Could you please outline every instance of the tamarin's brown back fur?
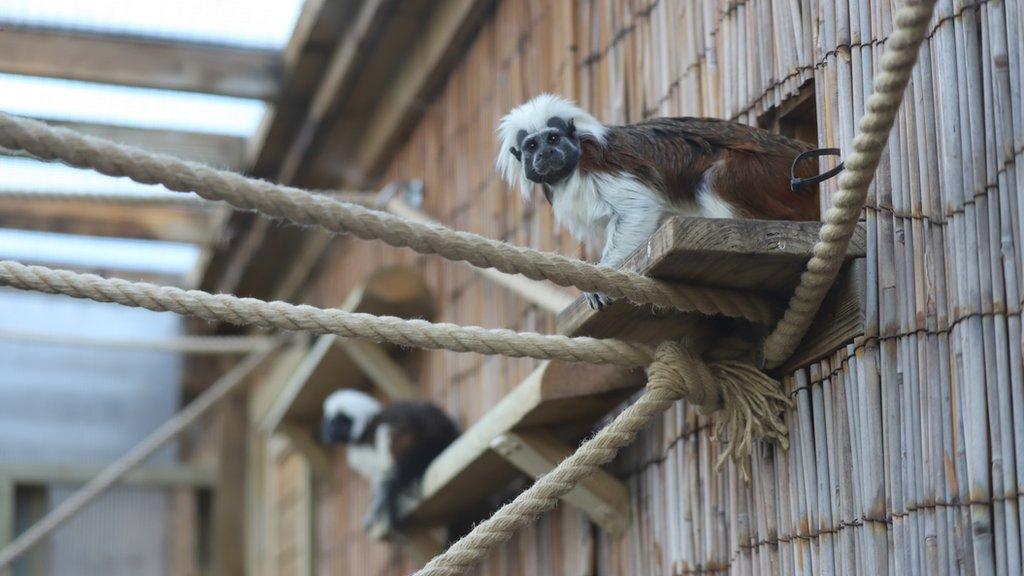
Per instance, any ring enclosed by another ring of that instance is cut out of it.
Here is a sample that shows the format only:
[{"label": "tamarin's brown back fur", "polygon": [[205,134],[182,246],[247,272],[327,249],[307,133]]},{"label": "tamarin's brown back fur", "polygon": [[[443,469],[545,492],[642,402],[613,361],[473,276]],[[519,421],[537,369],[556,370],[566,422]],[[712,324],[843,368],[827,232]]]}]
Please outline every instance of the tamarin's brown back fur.
[{"label": "tamarin's brown back fur", "polygon": [[[812,145],[758,128],[724,120],[705,118],[678,117],[653,119],[635,124],[608,127],[604,147],[591,138],[583,138],[579,168],[584,172],[630,172],[675,201],[692,201],[702,183],[709,186],[724,200],[731,204],[740,218],[807,221],[820,219],[818,185],[806,185],[794,193],[790,187],[790,171],[793,160],[801,153],[813,149]],[[797,165],[796,176],[803,178],[817,174],[816,159],[806,159]]]}]

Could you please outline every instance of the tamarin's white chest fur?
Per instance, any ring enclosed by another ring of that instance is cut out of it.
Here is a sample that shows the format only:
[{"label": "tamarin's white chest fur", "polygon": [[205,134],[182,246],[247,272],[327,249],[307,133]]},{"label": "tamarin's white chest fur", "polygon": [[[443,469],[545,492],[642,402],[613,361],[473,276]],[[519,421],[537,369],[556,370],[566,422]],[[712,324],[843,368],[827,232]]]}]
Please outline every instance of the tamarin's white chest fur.
[{"label": "tamarin's white chest fur", "polygon": [[552,206],[558,225],[565,227],[578,240],[605,247],[600,264],[617,266],[635,249],[648,239],[653,232],[670,216],[696,216],[710,218],[732,218],[732,208],[702,182],[693,203],[669,203],[663,194],[651,188],[629,173],[614,174],[604,173],[581,174],[578,170],[566,180],[550,187]]}]

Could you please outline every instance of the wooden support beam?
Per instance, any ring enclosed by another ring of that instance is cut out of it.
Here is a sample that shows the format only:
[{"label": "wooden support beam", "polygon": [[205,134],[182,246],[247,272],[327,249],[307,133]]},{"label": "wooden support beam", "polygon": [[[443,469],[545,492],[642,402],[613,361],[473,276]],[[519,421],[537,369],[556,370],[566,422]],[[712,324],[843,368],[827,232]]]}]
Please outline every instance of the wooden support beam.
[{"label": "wooden support beam", "polygon": [[332,54],[340,39],[349,37],[347,29],[353,20],[353,12],[361,3],[342,0],[307,0],[304,4],[295,28],[283,55],[284,68],[281,95],[276,105],[266,113],[259,129],[249,142],[246,165],[254,175],[282,180],[280,166],[294,140],[307,113],[311,101],[321,83]]},{"label": "wooden support beam", "polygon": [[428,22],[423,24],[414,44],[402,60],[400,69],[394,74],[386,92],[380,98],[373,122],[362,135],[354,165],[363,173],[371,177],[377,173],[387,159],[394,144],[409,129],[426,107],[434,93],[443,85],[449,70],[465,55],[461,48],[470,42],[494,0],[446,0],[437,2]]},{"label": "wooden support beam", "polygon": [[392,401],[406,401],[413,400],[419,397],[419,393],[415,384],[399,363],[394,360],[383,345],[359,339],[343,339],[338,340],[336,345],[342,349],[363,373],[369,378],[372,383]]},{"label": "wooden support beam", "polygon": [[[124,476],[121,484],[142,487],[177,487],[214,488],[216,471],[211,466],[187,465],[157,465],[140,468]],[[43,464],[0,464],[0,478],[8,479],[18,485],[81,484],[90,480],[102,471],[102,467],[64,464],[53,465]]]},{"label": "wooden support beam", "polygon": [[[472,269],[490,281],[510,290],[523,299],[536,305],[543,310],[555,314],[559,313],[573,303],[574,298],[549,282],[532,280],[518,274],[509,274],[490,268],[479,268],[470,266]],[[438,223],[421,211],[414,208],[401,199],[396,197],[387,202],[386,209],[395,214],[416,221],[431,223]]]},{"label": "wooden support beam", "polygon": [[48,124],[65,127],[84,133],[154,152],[167,154],[180,158],[237,171],[243,170],[246,144],[246,139],[241,137],[219,134],[111,125],[81,122],[46,120]]},{"label": "wooden support beam", "polygon": [[[340,388],[362,388],[372,383],[380,386],[380,390],[393,399],[409,399],[417,396],[416,388],[400,366],[388,354],[387,349],[379,345],[351,340],[328,334],[318,337],[298,364],[265,413],[260,425],[265,432],[274,432],[281,424],[290,423],[307,427],[314,426],[322,417],[322,402],[331,393]],[[342,310],[389,316],[429,318],[433,313],[432,297],[419,271],[406,267],[385,267],[372,274],[361,284],[353,289],[340,306]]]},{"label": "wooden support beam", "polygon": [[[663,280],[695,285],[749,290],[776,296],[781,310],[789,294],[795,286],[809,259],[821,225],[817,222],[785,222],[691,218],[675,218],[668,221],[624,262],[620,268]],[[669,336],[676,321],[687,314],[662,310],[656,311],[649,306],[636,306],[621,300],[600,311],[594,311],[581,296],[558,316],[559,331],[565,335],[630,338],[654,342]],[[864,257],[866,240],[863,227],[858,227],[847,250],[847,259]]]},{"label": "wooden support beam", "polygon": [[573,443],[591,428],[594,422],[620,403],[643,382],[643,371],[553,361],[544,363],[469,428],[432,462],[424,475],[420,500],[402,508],[403,526],[413,527],[441,525],[471,510],[487,497],[516,477],[517,469],[491,447],[494,439],[510,432],[531,429],[544,429],[555,438]]},{"label": "wooden support beam", "polygon": [[[72,121],[45,119],[46,123],[55,126],[64,127],[86,134],[141,148],[153,152],[167,154],[184,159],[238,171],[243,170],[246,139],[237,136],[173,130],[168,130]],[[0,149],[3,154],[20,157],[32,157],[24,152]]]},{"label": "wooden support beam", "polygon": [[159,340],[150,339],[108,338],[89,336],[0,329],[0,341],[15,341],[63,346],[110,348],[129,350],[148,350],[201,355],[222,355],[245,354],[272,344],[273,338],[260,336],[187,336]]},{"label": "wooden support beam", "polygon": [[295,342],[284,348],[281,353],[274,357],[271,367],[266,376],[261,379],[261,383],[249,396],[249,421],[255,427],[262,428],[261,424],[294,374],[299,365],[305,357],[309,348],[308,338],[297,338]]},{"label": "wooden support beam", "polygon": [[246,474],[247,421],[245,399],[237,396],[224,398],[217,410],[219,429],[217,448],[218,463],[216,481],[217,496],[214,500],[212,524],[213,573],[226,576],[245,576],[244,538],[245,484]]},{"label": "wooden support beam", "polygon": [[[249,141],[244,162],[248,172],[256,176],[291,184],[283,176],[281,167],[288,152],[293,147],[314,95],[322,83],[324,72],[340,39],[350,36],[346,32],[360,3],[343,0],[306,0],[292,36],[284,52],[284,80],[280,98],[274,107],[267,112],[259,128]],[[282,278],[288,283],[290,275],[281,273],[280,262],[290,261],[293,254],[303,252],[293,246],[308,231],[290,227],[271,227],[267,221],[249,213],[235,212],[226,226],[231,232],[232,241],[214,252],[206,266],[201,285],[203,289],[242,294],[266,299],[272,297]],[[285,238],[278,252],[255,258],[268,234]]]},{"label": "wooden support beam", "polygon": [[94,34],[83,34],[13,27],[6,27],[0,35],[0,72],[15,74],[52,77],[102,83],[186,91],[273,101],[279,93],[281,84],[281,59],[275,51],[225,47]]},{"label": "wooden support beam", "polygon": [[[619,480],[603,470],[599,471],[585,479],[561,499],[584,511],[593,522],[614,536],[621,536],[630,524],[630,498],[628,488]],[[500,455],[530,477],[537,479],[553,470],[560,462],[573,454],[574,448],[552,436],[541,431],[506,432],[492,440],[491,447]]]},{"label": "wooden support beam", "polygon": [[200,207],[188,207],[107,204],[80,200],[52,201],[40,201],[28,199],[0,199],[0,227],[24,230],[54,232],[105,237],[159,240],[205,245],[209,244],[220,234],[213,226],[216,219],[213,213]]},{"label": "wooden support beam", "polygon": [[394,6],[398,4],[397,0],[364,0],[344,38],[335,50],[326,69],[322,80],[311,101],[309,108],[293,142],[284,156],[279,175],[282,181],[291,182],[300,171],[311,147],[320,141],[356,82],[357,75],[375,43],[375,37],[380,33]]}]

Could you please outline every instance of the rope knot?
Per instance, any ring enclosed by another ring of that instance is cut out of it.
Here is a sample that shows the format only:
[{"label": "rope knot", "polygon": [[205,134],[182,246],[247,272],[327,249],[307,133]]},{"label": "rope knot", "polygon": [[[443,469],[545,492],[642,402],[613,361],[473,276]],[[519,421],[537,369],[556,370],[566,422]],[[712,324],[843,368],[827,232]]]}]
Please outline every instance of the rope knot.
[{"label": "rope knot", "polygon": [[714,428],[714,436],[723,440],[724,449],[717,463],[721,466],[729,457],[741,465],[745,474],[754,439],[778,441],[784,448],[788,448],[787,429],[781,417],[783,410],[791,404],[777,382],[749,363],[732,360],[707,363],[691,349],[677,342],[667,341],[659,345],[655,352],[654,359],[648,368],[648,387],[665,391],[677,398],[682,398],[699,407],[702,413],[718,412]]}]

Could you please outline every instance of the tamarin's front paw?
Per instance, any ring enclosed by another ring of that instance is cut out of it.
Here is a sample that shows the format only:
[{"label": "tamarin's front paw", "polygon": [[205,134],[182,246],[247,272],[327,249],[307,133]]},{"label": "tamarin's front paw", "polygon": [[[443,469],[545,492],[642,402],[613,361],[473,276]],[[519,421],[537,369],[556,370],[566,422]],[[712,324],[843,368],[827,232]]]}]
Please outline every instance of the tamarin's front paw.
[{"label": "tamarin's front paw", "polygon": [[611,297],[601,293],[592,292],[590,293],[585,293],[585,298],[592,309],[596,310],[600,310],[609,305],[614,301]]}]

